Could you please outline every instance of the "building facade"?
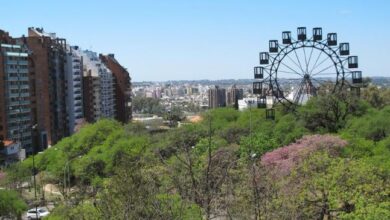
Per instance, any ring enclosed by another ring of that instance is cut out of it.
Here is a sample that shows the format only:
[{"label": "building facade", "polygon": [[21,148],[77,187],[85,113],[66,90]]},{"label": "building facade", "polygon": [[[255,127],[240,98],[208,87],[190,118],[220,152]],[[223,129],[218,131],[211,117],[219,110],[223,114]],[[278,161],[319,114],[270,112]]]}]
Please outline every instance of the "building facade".
[{"label": "building facade", "polygon": [[226,105],[226,89],[222,88],[219,88],[219,86],[214,86],[214,88],[210,88],[208,91],[209,107],[211,110],[212,108],[225,107]]},{"label": "building facade", "polygon": [[226,97],[226,102],[227,106],[234,106],[237,110],[238,108],[238,100],[243,98],[243,93],[244,95],[243,89],[240,89],[235,86],[237,85],[233,85],[232,87],[227,90]]},{"label": "building facade", "polygon": [[55,33],[47,33],[41,28],[31,28],[27,29],[29,35],[17,38],[10,37],[8,33],[0,30],[0,141],[9,141],[20,144],[22,150],[28,154],[35,153],[53,145],[63,138],[68,136],[75,132],[85,121],[94,122],[100,118],[114,118],[124,123],[129,122],[132,117],[131,94],[131,79],[128,72],[115,58],[113,54],[98,56],[96,52],[82,50],[76,46],[71,46],[67,44],[65,39],[57,37]]},{"label": "building facade", "polygon": [[100,58],[103,63],[111,72],[114,79],[114,89],[115,111],[115,119],[123,123],[127,123],[131,121],[132,115],[132,97],[131,82],[131,78],[129,73],[115,58],[114,54],[104,55],[100,54]]},{"label": "building facade", "polygon": [[31,109],[29,77],[28,58],[29,56],[27,48],[23,45],[17,44],[17,40],[10,37],[8,33],[0,30],[0,141],[10,140],[20,144],[31,152],[32,144],[33,144],[31,128],[32,124],[32,114]]},{"label": "building facade", "polygon": [[115,118],[114,78],[112,73],[101,61],[95,52],[89,51],[87,50],[82,52],[83,62],[83,83],[84,105],[84,111],[85,117],[88,122],[94,122],[101,118]]},{"label": "building facade", "polygon": [[84,122],[83,94],[82,83],[83,85],[83,62],[80,49],[76,46],[67,46],[66,67],[65,65],[67,87],[66,92],[66,106],[68,118],[69,129],[69,133],[72,134],[75,132],[75,128],[80,125]]},{"label": "building facade", "polygon": [[28,47],[31,52],[30,58],[30,72],[32,92],[33,124],[37,124],[36,134],[38,150],[44,149],[58,142],[60,139],[69,135],[68,121],[66,105],[66,82],[65,78],[66,52],[66,40],[61,38],[57,38],[54,33],[46,33],[42,28],[29,28],[26,42]]}]

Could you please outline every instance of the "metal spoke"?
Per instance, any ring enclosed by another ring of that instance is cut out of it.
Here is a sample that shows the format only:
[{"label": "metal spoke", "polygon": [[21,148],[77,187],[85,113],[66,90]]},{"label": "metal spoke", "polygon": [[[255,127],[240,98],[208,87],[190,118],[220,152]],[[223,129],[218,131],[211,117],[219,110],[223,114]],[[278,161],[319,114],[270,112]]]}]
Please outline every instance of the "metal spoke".
[{"label": "metal spoke", "polygon": [[309,57],[309,59],[307,67],[307,73],[310,73],[308,71],[312,56],[313,51],[314,49],[314,45],[312,48],[311,46],[311,51]]},{"label": "metal spoke", "polygon": [[302,73],[306,73],[305,72],[302,67],[300,60],[298,57],[298,56],[295,49],[293,50],[294,52],[296,57],[299,64],[300,68],[302,71]]},{"label": "metal spoke", "polygon": [[[280,62],[280,63],[288,68],[296,74],[302,76],[303,78],[303,75],[299,73],[284,63],[282,62]],[[278,71],[279,71],[279,70],[278,69]]]},{"label": "metal spoke", "polygon": [[334,67],[334,64],[333,64],[329,66],[316,73],[311,75],[312,76],[318,75],[319,74],[331,68],[332,67]]},{"label": "metal spoke", "polygon": [[[296,66],[302,70],[300,66],[290,57],[288,53],[286,53],[286,57],[288,57]],[[304,73],[304,72],[303,71],[303,73]]]},{"label": "metal spoke", "polygon": [[299,101],[302,89],[303,83],[304,83],[304,79],[302,79],[301,83],[299,85],[298,90],[296,90],[296,93],[293,97],[293,101],[294,103],[299,104]]},{"label": "metal spoke", "polygon": [[305,58],[306,70],[305,74],[309,73],[308,72],[308,64],[307,60],[305,47],[303,47],[304,56]]},{"label": "metal spoke", "polygon": [[328,56],[323,60],[321,61],[323,62],[321,62],[316,66],[313,68],[309,75],[311,75],[314,70],[320,66],[326,61],[331,58]]},{"label": "metal spoke", "polygon": [[319,52],[319,53],[315,62],[313,66],[313,67],[309,73],[309,75],[312,73],[314,68],[317,64],[322,54],[322,52]]}]

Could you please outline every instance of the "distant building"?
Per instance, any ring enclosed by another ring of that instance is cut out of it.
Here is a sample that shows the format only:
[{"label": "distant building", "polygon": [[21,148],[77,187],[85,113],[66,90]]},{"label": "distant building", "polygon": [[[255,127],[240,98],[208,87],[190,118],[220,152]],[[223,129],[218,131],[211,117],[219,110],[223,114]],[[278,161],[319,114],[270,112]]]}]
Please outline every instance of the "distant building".
[{"label": "distant building", "polygon": [[84,122],[83,99],[82,78],[83,80],[83,63],[82,59],[81,52],[77,46],[67,46],[66,67],[65,65],[67,86],[66,93],[66,105],[68,117],[69,129],[69,133],[72,134],[75,132],[76,127]]},{"label": "distant building", "polygon": [[114,54],[109,54],[107,55],[100,55],[100,58],[105,65],[109,68],[113,75],[114,79],[114,87],[116,115],[115,118],[119,121],[123,123],[127,123],[127,122],[131,121],[132,115],[132,95],[131,78],[129,73],[126,68],[125,68],[115,59]]},{"label": "distant building", "polygon": [[208,91],[209,107],[211,110],[212,108],[225,107],[226,105],[226,90],[223,88],[219,88],[219,86],[215,86],[214,88],[210,88]]},{"label": "distant building", "polygon": [[[23,148],[31,150],[33,142],[32,134],[31,130],[32,122],[30,82],[28,63],[28,58],[29,56],[27,48],[22,44],[17,44],[17,40],[9,36],[7,32],[0,30],[0,141],[7,140],[14,142],[21,143]],[[7,148],[7,152],[12,149],[11,148]]]},{"label": "distant building", "polygon": [[95,52],[89,51],[87,50],[82,52],[83,62],[84,66],[83,69],[83,82],[84,112],[85,117],[88,122],[94,122],[101,118],[115,118],[115,111],[114,88],[114,78],[112,73],[101,61]]},{"label": "distant building", "polygon": [[243,89],[240,89],[236,88],[236,85],[233,85],[232,87],[227,90],[226,98],[226,102],[227,106],[234,106],[237,110],[238,108],[238,100],[243,98],[243,93],[244,95]]}]

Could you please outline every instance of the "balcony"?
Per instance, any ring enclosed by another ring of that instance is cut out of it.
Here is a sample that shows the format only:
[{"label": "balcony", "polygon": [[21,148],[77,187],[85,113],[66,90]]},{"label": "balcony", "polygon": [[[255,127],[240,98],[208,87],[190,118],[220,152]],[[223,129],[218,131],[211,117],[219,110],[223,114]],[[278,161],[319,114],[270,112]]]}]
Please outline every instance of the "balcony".
[{"label": "balcony", "polygon": [[11,81],[27,81],[30,79],[27,77],[7,77],[6,80]]},{"label": "balcony", "polygon": [[23,65],[27,66],[28,65],[28,61],[24,60],[18,60],[20,61],[16,60],[6,60],[5,64],[8,65]]},{"label": "balcony", "polygon": [[9,104],[9,106],[16,106],[25,105],[29,105],[30,103],[30,101],[28,100],[24,100],[20,101],[11,101]]}]

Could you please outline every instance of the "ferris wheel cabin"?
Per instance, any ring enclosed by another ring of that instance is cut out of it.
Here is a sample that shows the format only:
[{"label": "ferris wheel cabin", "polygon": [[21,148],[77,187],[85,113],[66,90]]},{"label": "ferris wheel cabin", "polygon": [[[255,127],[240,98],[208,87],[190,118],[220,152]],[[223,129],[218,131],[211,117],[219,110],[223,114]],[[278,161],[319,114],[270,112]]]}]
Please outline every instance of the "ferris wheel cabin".
[{"label": "ferris wheel cabin", "polygon": [[271,108],[270,109],[266,109],[266,119],[273,120],[275,120],[275,109]]},{"label": "ferris wheel cabin", "polygon": [[254,68],[254,78],[257,79],[263,79],[264,75],[264,67],[257,66],[255,67]]},{"label": "ferris wheel cabin", "polygon": [[272,53],[277,53],[278,51],[278,41],[276,40],[270,40],[269,43],[269,52]]},{"label": "ferris wheel cabin", "polygon": [[349,56],[348,59],[348,68],[358,68],[358,57],[356,56]]},{"label": "ferris wheel cabin", "polygon": [[269,64],[269,53],[267,52],[261,52],[260,55],[260,64]]},{"label": "ferris wheel cabin", "polygon": [[253,94],[257,94],[262,95],[263,91],[263,86],[262,84],[264,83],[260,82],[253,82]]},{"label": "ferris wheel cabin", "polygon": [[298,40],[303,41],[307,40],[306,39],[306,27],[298,27],[297,30],[297,34]]},{"label": "ferris wheel cabin", "polygon": [[282,43],[285,44],[291,44],[291,32],[289,31],[285,31],[283,32],[282,33]]},{"label": "ferris wheel cabin", "polygon": [[336,46],[337,44],[337,34],[335,33],[328,33],[327,38],[327,42],[328,46]]},{"label": "ferris wheel cabin", "polygon": [[340,55],[344,56],[348,56],[350,54],[349,43],[340,43],[339,47],[339,51]]},{"label": "ferris wheel cabin", "polygon": [[321,41],[322,39],[322,28],[313,28],[313,40],[316,41]]},{"label": "ferris wheel cabin", "polygon": [[362,77],[362,72],[360,71],[355,71],[353,72],[352,73],[352,83],[357,84],[359,84],[363,82]]}]

